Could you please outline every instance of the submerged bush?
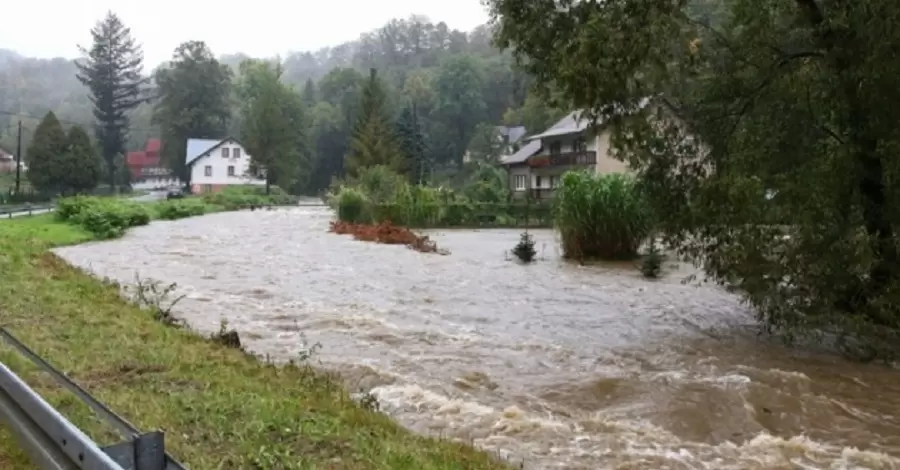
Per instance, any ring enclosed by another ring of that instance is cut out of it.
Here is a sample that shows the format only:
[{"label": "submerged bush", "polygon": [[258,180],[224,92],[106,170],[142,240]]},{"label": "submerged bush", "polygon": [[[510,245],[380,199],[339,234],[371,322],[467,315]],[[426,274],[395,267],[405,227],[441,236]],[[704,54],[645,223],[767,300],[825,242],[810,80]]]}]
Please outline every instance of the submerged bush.
[{"label": "submerged bush", "polygon": [[598,175],[587,172],[569,172],[563,176],[561,187],[557,190],[554,203],[554,223],[560,234],[564,257],[574,259],[622,260],[636,258],[641,243],[648,237],[651,227],[651,212],[649,203],[633,177],[623,174]]},{"label": "submerged bush", "polygon": [[203,194],[202,199],[208,204],[220,206],[228,210],[232,210],[254,206],[283,205],[295,204],[297,199],[290,195],[275,185],[270,188],[270,194],[265,194],[265,187],[261,186],[232,186],[224,188],[222,191]]},{"label": "submerged bush", "polygon": [[533,238],[527,231],[522,233],[519,243],[512,250],[513,254],[523,263],[531,263],[535,258],[537,253],[535,249],[535,243]]},{"label": "submerged bush", "polygon": [[213,207],[202,200],[194,199],[183,199],[179,200],[173,200],[161,202],[157,205],[156,210],[159,218],[166,220],[175,220],[195,216],[202,215],[208,212]]}]

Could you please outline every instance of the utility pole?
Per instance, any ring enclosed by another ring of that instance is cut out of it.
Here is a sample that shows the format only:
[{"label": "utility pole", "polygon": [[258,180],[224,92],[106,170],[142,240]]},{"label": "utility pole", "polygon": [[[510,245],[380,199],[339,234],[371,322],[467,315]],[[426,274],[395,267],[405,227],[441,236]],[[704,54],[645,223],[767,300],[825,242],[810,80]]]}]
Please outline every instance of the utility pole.
[{"label": "utility pole", "polygon": [[16,157],[16,168],[15,189],[15,193],[18,197],[20,189],[21,167],[22,143],[22,122],[20,119],[18,122],[17,144]]}]

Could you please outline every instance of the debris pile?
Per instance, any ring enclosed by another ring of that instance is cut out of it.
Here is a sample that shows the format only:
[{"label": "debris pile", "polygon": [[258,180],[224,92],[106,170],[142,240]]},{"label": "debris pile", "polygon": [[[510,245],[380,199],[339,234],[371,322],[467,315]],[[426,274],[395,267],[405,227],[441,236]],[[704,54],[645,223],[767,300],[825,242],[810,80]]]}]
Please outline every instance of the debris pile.
[{"label": "debris pile", "polygon": [[430,240],[428,236],[418,235],[406,227],[395,226],[388,222],[383,222],[377,225],[363,224],[356,224],[339,221],[331,221],[330,232],[338,234],[350,234],[357,240],[388,244],[395,244],[404,245],[414,250],[425,253],[449,254],[444,250],[438,249],[435,242]]}]

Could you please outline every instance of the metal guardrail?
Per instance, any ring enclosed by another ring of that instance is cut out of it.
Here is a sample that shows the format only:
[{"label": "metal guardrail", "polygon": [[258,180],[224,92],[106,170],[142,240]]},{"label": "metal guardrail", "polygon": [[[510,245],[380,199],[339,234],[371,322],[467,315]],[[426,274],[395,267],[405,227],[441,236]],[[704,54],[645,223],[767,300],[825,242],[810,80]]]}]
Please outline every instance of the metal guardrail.
[{"label": "metal guardrail", "polygon": [[41,213],[52,210],[56,207],[55,204],[46,204],[33,206],[26,205],[14,207],[0,208],[0,217],[11,218],[22,215],[32,215],[35,213]]},{"label": "metal guardrail", "polygon": [[54,378],[56,382],[74,394],[124,437],[124,441],[110,446],[100,446],[56,410],[4,364],[0,361],[0,423],[9,429],[30,456],[34,464],[42,470],[185,470],[183,466],[165,452],[163,433],[158,431],[143,433],[123,418],[119,416],[28,348],[4,328],[0,328],[0,338],[41,369]]}]

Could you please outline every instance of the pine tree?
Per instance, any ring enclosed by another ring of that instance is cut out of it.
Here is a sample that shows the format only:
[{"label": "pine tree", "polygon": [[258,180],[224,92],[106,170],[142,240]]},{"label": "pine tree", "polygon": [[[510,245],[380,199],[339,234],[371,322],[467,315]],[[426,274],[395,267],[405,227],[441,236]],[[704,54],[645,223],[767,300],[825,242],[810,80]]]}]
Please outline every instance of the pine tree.
[{"label": "pine tree", "polygon": [[142,75],[143,53],[132,37],[131,32],[114,13],[108,12],[106,17],[98,23],[91,31],[93,43],[90,49],[80,48],[86,59],[76,63],[79,71],[77,77],[89,90],[96,120],[95,132],[106,166],[108,181],[112,188],[117,187],[118,180],[116,172],[117,164],[116,159],[125,153],[125,147],[130,120],[128,114],[145,100],[144,87],[149,79]]},{"label": "pine tree", "polygon": [[64,130],[53,112],[48,112],[42,120],[36,129],[31,143],[26,151],[26,161],[28,165],[27,178],[36,189],[47,192],[62,189],[63,185],[62,177],[64,170],[62,163],[67,147],[67,138]]},{"label": "pine tree", "polygon": [[103,163],[101,158],[94,148],[86,131],[81,126],[73,126],[69,132],[67,140],[67,149],[64,153],[60,167],[63,171],[61,183],[64,188],[73,193],[82,193],[94,189],[101,180],[103,171]]},{"label": "pine tree", "polygon": [[403,160],[398,147],[392,126],[386,115],[385,104],[386,96],[375,69],[371,69],[370,77],[363,89],[360,111],[355,124],[349,152],[345,159],[345,170],[352,176],[357,176],[362,169],[377,165],[384,165],[398,171],[403,171]]},{"label": "pine tree", "polygon": [[302,93],[302,100],[304,105],[308,108],[310,108],[315,105],[317,100],[317,96],[316,92],[315,85],[312,79],[310,77],[305,83]]},{"label": "pine tree", "polygon": [[419,123],[416,107],[412,106],[404,109],[399,118],[396,125],[396,132],[399,149],[403,159],[404,167],[412,183],[421,184],[424,180],[427,172],[426,149],[425,139]]}]

